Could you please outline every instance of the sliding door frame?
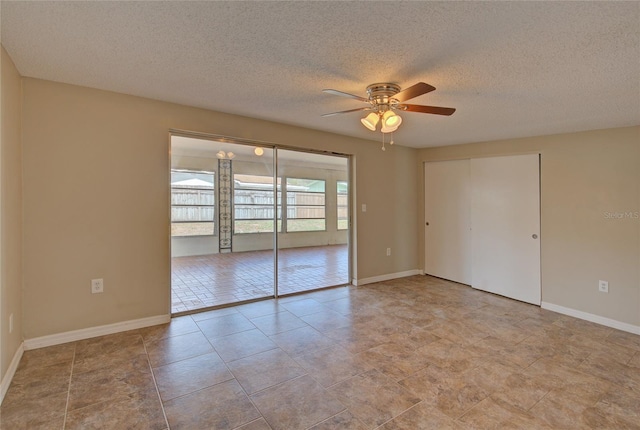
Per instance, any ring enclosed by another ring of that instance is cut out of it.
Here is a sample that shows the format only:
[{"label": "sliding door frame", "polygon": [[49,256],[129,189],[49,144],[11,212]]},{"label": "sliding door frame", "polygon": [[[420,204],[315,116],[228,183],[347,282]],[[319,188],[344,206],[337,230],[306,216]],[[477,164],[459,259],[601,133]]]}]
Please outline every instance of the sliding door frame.
[{"label": "sliding door frame", "polygon": [[[176,316],[234,306],[253,302],[292,296],[300,294],[348,285],[353,281],[354,263],[353,256],[355,255],[353,247],[355,237],[353,225],[353,198],[354,194],[352,164],[353,158],[352,154],[341,153],[284,145],[266,141],[241,138],[169,128],[169,147],[168,156],[171,167],[171,137],[176,136],[230,144],[249,146],[259,146],[273,151],[272,165],[274,182],[274,237],[273,241],[274,259],[274,288],[273,295],[224,304],[205,307],[195,310],[175,313],[171,313],[171,257],[171,241],[170,241],[169,264],[169,311],[172,316]],[[348,210],[348,225],[347,244],[348,248],[347,259],[347,279],[345,283],[303,291],[284,294],[279,294],[278,287],[278,212],[278,187],[277,183],[278,171],[278,150],[285,150],[313,154],[345,158],[347,162],[348,198],[349,205]],[[169,221],[171,218],[171,205],[168,205]],[[169,202],[171,201],[171,190],[168,186]],[[171,236],[171,223],[169,223],[169,239]]]}]

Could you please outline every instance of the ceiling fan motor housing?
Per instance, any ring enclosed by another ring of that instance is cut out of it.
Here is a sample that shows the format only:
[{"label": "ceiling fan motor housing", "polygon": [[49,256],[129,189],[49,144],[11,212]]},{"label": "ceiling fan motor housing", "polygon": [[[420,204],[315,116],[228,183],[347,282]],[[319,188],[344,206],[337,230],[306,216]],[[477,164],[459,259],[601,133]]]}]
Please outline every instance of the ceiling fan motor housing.
[{"label": "ceiling fan motor housing", "polygon": [[367,92],[369,101],[378,112],[383,113],[388,110],[397,107],[398,101],[392,98],[395,94],[399,93],[401,89],[399,85],[391,83],[377,83],[367,86]]}]

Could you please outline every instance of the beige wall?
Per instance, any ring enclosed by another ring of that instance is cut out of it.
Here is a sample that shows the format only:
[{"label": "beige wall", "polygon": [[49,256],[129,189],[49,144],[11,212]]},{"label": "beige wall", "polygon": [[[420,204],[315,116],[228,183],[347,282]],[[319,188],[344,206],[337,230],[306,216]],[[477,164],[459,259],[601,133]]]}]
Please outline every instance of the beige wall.
[{"label": "beige wall", "polygon": [[[266,141],[288,146],[326,150],[355,155],[356,208],[367,203],[367,213],[356,212],[357,232],[357,279],[418,269],[416,222],[418,215],[416,149],[395,147],[382,152],[378,143],[306,129],[86,88],[27,78],[23,80],[24,248],[24,337],[28,338],[169,313],[169,128]],[[105,294],[90,295],[90,279],[104,277]],[[387,246],[393,249],[392,257],[385,256]]]},{"label": "beige wall", "polygon": [[[21,300],[22,264],[22,168],[20,138],[21,128],[21,79],[11,59],[2,46],[1,51],[1,116],[0,167],[0,336],[0,381],[4,377],[11,362],[22,341],[22,305]],[[9,317],[13,314],[13,331],[9,334]]]},{"label": "beige wall", "polygon": [[[463,145],[423,149],[419,151],[419,162],[535,152],[541,153],[541,249],[542,301],[633,325],[640,326],[640,220],[636,215],[640,210],[640,127],[622,128]],[[424,261],[424,229],[422,212],[419,217],[420,261]],[[609,293],[605,294],[598,291],[598,280],[609,281]],[[424,193],[421,189],[419,209],[423,211]]]}]

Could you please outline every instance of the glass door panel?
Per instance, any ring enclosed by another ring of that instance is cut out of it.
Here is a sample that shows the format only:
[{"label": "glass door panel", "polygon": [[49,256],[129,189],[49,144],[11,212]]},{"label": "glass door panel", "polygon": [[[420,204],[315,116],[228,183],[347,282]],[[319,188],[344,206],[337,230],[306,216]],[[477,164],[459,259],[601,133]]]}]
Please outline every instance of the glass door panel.
[{"label": "glass door panel", "polygon": [[274,250],[278,192],[274,179],[274,149],[181,136],[171,136],[171,203],[172,313],[182,313],[251,300],[275,296]]},{"label": "glass door panel", "polygon": [[277,149],[277,169],[282,188],[281,211],[282,219],[278,234],[278,271],[277,276],[278,294],[283,295],[306,291],[349,283],[349,237],[348,158],[289,150]]}]

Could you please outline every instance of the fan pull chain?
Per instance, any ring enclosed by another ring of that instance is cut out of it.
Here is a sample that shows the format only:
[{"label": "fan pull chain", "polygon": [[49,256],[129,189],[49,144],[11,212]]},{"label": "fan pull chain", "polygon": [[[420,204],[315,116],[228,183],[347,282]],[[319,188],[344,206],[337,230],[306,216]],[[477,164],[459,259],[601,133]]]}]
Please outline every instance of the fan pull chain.
[{"label": "fan pull chain", "polygon": [[385,144],[385,133],[381,133],[382,135],[382,151],[386,151]]},{"label": "fan pull chain", "polygon": [[394,145],[393,134],[393,132],[391,132],[391,138],[390,145]]}]

